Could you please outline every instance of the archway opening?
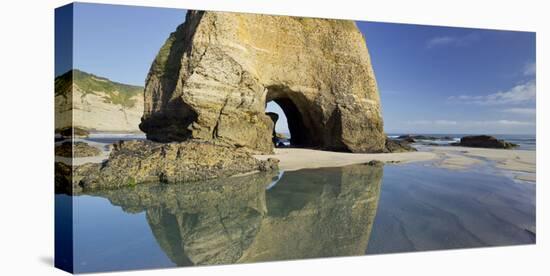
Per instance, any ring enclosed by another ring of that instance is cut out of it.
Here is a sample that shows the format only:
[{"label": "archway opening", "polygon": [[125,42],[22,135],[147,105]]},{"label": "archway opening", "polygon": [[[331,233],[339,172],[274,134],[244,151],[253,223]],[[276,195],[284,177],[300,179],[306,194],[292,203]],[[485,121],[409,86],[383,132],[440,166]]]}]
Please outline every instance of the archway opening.
[{"label": "archway opening", "polygon": [[309,114],[307,109],[306,100],[298,97],[299,93],[294,93],[287,89],[280,87],[270,87],[266,96],[266,113],[275,123],[275,127],[273,133],[273,140],[275,147],[318,147],[320,138],[314,135],[314,129],[312,129],[312,119],[307,116]]},{"label": "archway opening", "polygon": [[271,101],[266,104],[266,113],[272,120],[275,124],[272,134],[272,141],[275,147],[289,147],[291,144],[291,135],[290,130],[288,124],[288,120],[281,106],[274,101]]}]

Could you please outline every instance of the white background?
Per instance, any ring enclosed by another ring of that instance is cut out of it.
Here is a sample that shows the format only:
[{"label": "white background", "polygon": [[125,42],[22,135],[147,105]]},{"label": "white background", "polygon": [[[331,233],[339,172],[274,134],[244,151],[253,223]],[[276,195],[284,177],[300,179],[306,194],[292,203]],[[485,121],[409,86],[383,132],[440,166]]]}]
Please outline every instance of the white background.
[{"label": "white background", "polygon": [[[267,13],[376,21],[533,31],[537,31],[537,165],[537,245],[369,256],[255,264],[139,271],[134,271],[132,275],[218,275],[223,272],[232,275],[339,275],[356,274],[469,275],[550,275],[549,241],[547,227],[549,194],[545,191],[549,178],[548,116],[550,107],[547,93],[548,82],[550,10],[543,1],[447,1],[428,1],[422,0],[400,1],[378,0],[374,1],[346,0],[315,1],[297,0],[233,0],[217,1],[211,0],[143,1],[93,1],[89,2],[128,4],[151,6]],[[0,11],[0,81],[1,181],[0,202],[0,275],[61,275],[65,273],[53,267],[53,125],[54,107],[53,103],[54,55],[54,8],[69,3],[69,1],[39,0],[35,1],[2,1]],[[107,274],[120,276],[129,272]]]}]

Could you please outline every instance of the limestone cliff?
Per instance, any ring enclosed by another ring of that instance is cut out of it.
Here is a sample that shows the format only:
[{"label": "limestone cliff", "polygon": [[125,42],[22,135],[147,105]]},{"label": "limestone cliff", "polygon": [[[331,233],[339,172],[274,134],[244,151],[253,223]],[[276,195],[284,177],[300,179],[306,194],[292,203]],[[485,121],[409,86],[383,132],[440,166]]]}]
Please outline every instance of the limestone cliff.
[{"label": "limestone cliff", "polygon": [[106,132],[124,132],[129,133],[140,132],[139,125],[143,111],[143,87],[129,85],[113,82],[107,79],[77,70],[72,70],[56,78],[55,85],[56,130],[60,130],[72,127],[89,131]]},{"label": "limestone cliff", "polygon": [[383,152],[385,142],[378,90],[365,39],[353,21],[217,12],[189,11],[185,22],[172,33],[160,50],[150,69],[144,93],[145,107],[140,127],[150,139],[163,142],[192,139],[209,140],[266,153],[273,151],[272,136],[273,123],[265,113],[266,103],[272,100],[280,105],[288,118],[292,144],[334,150],[358,152]]}]

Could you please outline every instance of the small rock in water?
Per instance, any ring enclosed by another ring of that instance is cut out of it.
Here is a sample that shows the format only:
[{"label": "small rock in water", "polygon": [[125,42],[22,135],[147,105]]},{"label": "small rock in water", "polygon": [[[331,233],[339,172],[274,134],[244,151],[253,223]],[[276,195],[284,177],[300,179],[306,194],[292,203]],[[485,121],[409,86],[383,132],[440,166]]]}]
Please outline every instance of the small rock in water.
[{"label": "small rock in water", "polygon": [[462,137],[459,143],[453,143],[450,145],[457,146],[473,147],[490,148],[494,148],[507,149],[514,148],[519,145],[502,140],[500,140],[492,136],[486,135],[478,135],[476,136],[468,136]]}]

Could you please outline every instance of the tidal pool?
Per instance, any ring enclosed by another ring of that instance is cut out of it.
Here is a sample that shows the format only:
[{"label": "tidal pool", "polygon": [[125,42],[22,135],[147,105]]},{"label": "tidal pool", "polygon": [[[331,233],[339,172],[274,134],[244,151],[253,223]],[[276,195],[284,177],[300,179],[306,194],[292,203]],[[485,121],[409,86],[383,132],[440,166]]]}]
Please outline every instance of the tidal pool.
[{"label": "tidal pool", "polygon": [[453,171],[434,167],[425,163],[401,165],[355,165],[337,168],[310,169],[276,174],[259,174],[178,185],[139,185],[129,188],[100,191],[74,196],[56,194],[56,202],[72,202],[74,266],[75,273],[182,266],[225,264],[342,256],[525,244],[535,244],[535,185],[517,182],[488,170]]}]

